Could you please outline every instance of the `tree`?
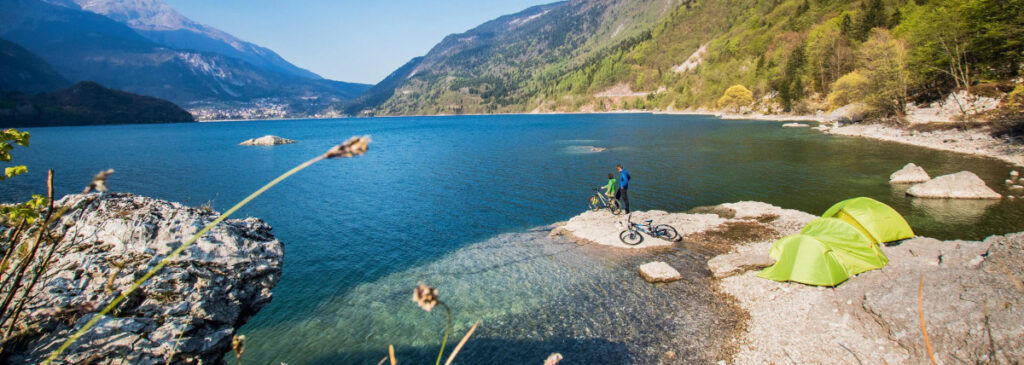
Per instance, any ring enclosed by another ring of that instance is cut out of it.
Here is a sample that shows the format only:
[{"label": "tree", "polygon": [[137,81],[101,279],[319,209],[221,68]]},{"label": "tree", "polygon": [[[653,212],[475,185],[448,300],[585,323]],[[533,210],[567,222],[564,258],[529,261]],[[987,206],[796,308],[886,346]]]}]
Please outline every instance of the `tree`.
[{"label": "tree", "polygon": [[881,0],[864,0],[861,4],[861,16],[857,25],[855,39],[863,41],[868,37],[873,28],[886,26],[888,19],[885,13],[885,7]]},{"label": "tree", "polygon": [[744,86],[742,85],[735,85],[728,88],[723,95],[718,101],[719,108],[730,109],[734,112],[738,112],[742,107],[746,107],[753,103],[753,93]]},{"label": "tree", "polygon": [[923,6],[915,8],[904,21],[899,30],[904,34],[913,47],[912,58],[921,79],[935,78],[937,73],[944,75],[952,80],[957,89],[969,87],[973,84],[972,67],[973,59],[970,47],[973,35],[960,11],[964,0],[944,0],[933,6]]},{"label": "tree", "polygon": [[886,116],[896,114],[898,118],[903,116],[908,98],[908,89],[910,82],[910,75],[907,66],[907,46],[904,41],[894,38],[886,29],[874,29],[869,38],[862,46],[860,52],[860,59],[863,74],[868,80],[873,90],[865,96],[865,101],[879,114]]},{"label": "tree", "polygon": [[828,94],[827,100],[831,108],[837,108],[855,102],[863,101],[870,92],[871,86],[871,81],[860,72],[855,70],[838,79],[831,87],[832,92]]},{"label": "tree", "polygon": [[848,38],[841,33],[841,18],[837,17],[813,28],[809,34],[807,42],[807,62],[815,79],[815,89],[823,94],[827,94],[831,84],[841,76],[854,68],[854,54],[850,47]]}]

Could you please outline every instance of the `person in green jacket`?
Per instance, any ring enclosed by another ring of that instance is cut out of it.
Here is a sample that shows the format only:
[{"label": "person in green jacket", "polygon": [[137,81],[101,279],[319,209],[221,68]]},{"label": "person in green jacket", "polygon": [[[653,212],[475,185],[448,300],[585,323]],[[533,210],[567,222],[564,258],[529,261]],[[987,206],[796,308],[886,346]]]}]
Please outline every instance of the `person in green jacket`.
[{"label": "person in green jacket", "polygon": [[614,199],[617,188],[617,182],[613,174],[609,173],[608,176],[608,182],[603,188],[605,191],[605,195],[610,199]]}]

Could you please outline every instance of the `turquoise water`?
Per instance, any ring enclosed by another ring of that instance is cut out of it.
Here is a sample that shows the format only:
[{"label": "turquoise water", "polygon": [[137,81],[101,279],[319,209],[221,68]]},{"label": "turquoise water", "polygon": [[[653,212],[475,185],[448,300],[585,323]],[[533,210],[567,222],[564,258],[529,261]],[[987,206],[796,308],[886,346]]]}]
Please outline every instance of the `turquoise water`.
[{"label": "turquoise water", "polygon": [[[778,122],[722,121],[712,117],[635,114],[591,115],[423,117],[44,128],[32,129],[32,147],[14,150],[15,161],[29,166],[30,174],[0,184],[0,200],[26,200],[32,192],[44,192],[44,169],[55,168],[57,194],[79,192],[100,169],[115,168],[108,185],[113,189],[224,210],[282,172],[318,154],[351,135],[372,134],[374,142],[369,153],[361,158],[320,162],[276,187],[237,213],[266,219],[286,246],[284,274],[271,302],[240,331],[249,337],[245,364],[377,363],[390,343],[410,363],[433,361],[443,331],[444,314],[422,312],[409,299],[418,281],[436,286],[455,314],[456,332],[461,335],[476,320],[483,322],[462,355],[464,363],[538,363],[552,351],[567,354],[565,363],[656,362],[665,351],[677,351],[677,361],[711,361],[732,322],[728,308],[711,294],[703,257],[679,247],[667,252],[622,254],[548,238],[543,227],[581,213],[590,188],[603,184],[616,163],[623,163],[633,176],[630,195],[634,210],[659,209],[673,211],[742,200],[757,200],[817,214],[844,197],[870,196],[890,204],[906,216],[919,235],[970,239],[1024,230],[1024,204],[1019,201],[960,202],[911,199],[887,184],[888,175],[909,161],[925,167],[932,176],[969,169],[1002,194],[1010,166],[998,161],[858,138],[829,136],[805,129],[781,128]],[[686,274],[683,281],[665,285],[648,285],[634,273],[638,264],[651,259],[667,260]],[[296,144],[268,147],[237,146],[239,141],[267,134],[298,140]],[[587,146],[605,147],[609,150],[592,154]]]}]

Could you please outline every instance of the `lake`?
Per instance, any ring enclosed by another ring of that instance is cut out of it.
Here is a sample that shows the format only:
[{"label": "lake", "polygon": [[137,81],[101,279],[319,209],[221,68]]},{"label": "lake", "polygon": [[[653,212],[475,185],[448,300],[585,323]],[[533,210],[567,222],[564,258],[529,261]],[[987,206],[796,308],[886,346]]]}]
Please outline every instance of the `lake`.
[{"label": "lake", "polygon": [[[320,162],[276,186],[235,215],[265,218],[285,245],[284,274],[271,303],[239,331],[248,336],[245,364],[377,363],[392,343],[405,363],[426,363],[434,360],[445,326],[444,313],[422,311],[409,299],[419,281],[435,286],[454,313],[455,331],[448,350],[477,319],[481,326],[459,357],[465,363],[540,363],[551,351],[566,354],[565,363],[653,363],[667,350],[677,351],[680,360],[713,361],[736,321],[733,308],[712,294],[704,257],[681,246],[665,252],[626,253],[575,244],[547,236],[547,226],[581,213],[592,188],[602,185],[619,162],[631,173],[630,196],[633,210],[683,211],[700,206],[751,199],[818,214],[837,201],[863,195],[888,203],[904,215],[919,235],[948,239],[980,239],[992,234],[1024,231],[1024,204],[1019,200],[955,201],[913,199],[887,183],[889,174],[912,161],[934,176],[965,170],[973,171],[1001,194],[1010,165],[1000,161],[860,138],[832,136],[804,128],[782,128],[779,122],[721,120],[708,116],[606,114],[421,117],[32,128],[31,148],[15,148],[14,162],[28,165],[30,173],[0,184],[2,201],[21,201],[45,190],[45,169],[55,168],[57,194],[78,193],[100,169],[116,169],[107,184],[111,189],[224,210],[287,169],[320,154],[351,135],[371,134],[374,142],[365,157]],[[667,260],[684,273],[684,281],[650,286],[636,275],[637,264],[654,259]],[[238,146],[239,141],[268,134],[294,139],[299,143],[270,147]],[[588,146],[607,147],[607,151],[592,153]]]}]

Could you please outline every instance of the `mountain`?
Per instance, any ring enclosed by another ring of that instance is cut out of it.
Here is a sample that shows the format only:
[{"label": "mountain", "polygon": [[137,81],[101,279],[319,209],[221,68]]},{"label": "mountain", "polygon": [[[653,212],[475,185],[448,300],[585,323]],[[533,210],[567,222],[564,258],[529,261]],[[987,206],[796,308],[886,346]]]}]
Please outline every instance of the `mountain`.
[{"label": "mountain", "polygon": [[126,25],[106,16],[83,10],[69,0],[56,4],[33,0],[0,0],[0,36],[24,47],[42,58],[63,76],[73,82],[89,80],[117,89],[166,99],[182,105],[193,105],[197,103],[254,103],[263,100],[277,100],[279,104],[341,103],[354,98],[366,90],[370,85],[347,83],[282,73],[260,67],[243,59],[208,51],[175,48],[155,42]]},{"label": "mountain", "polygon": [[110,124],[195,122],[191,114],[170,102],[151,97],[138,95],[107,88],[93,82],[81,82],[70,87],[47,94],[26,94],[14,91],[0,91],[0,127],[27,127]]},{"label": "mountain", "polygon": [[287,75],[313,79],[322,79],[319,75],[291,64],[273,51],[239,39],[223,31],[193,21],[185,17],[160,0],[76,0],[72,3],[66,0],[59,3],[68,6],[76,5],[81,9],[105,16],[128,26],[144,37],[154,42],[171,48],[215,53],[243,60],[257,67]]},{"label": "mountain", "polygon": [[354,107],[371,109],[380,114],[419,114],[524,111],[536,104],[535,97],[544,81],[560,76],[573,68],[614,48],[643,37],[671,11],[680,4],[682,0],[574,0],[532,7],[516,14],[502,16],[463,33],[448,36],[421,58],[413,61],[388,77],[394,86],[375,88],[376,95],[391,94],[384,103],[376,104],[368,100]]},{"label": "mountain", "polygon": [[22,47],[0,38],[0,90],[8,90],[29,93],[34,93],[51,91],[68,86],[70,83],[49,66],[46,62]]}]

